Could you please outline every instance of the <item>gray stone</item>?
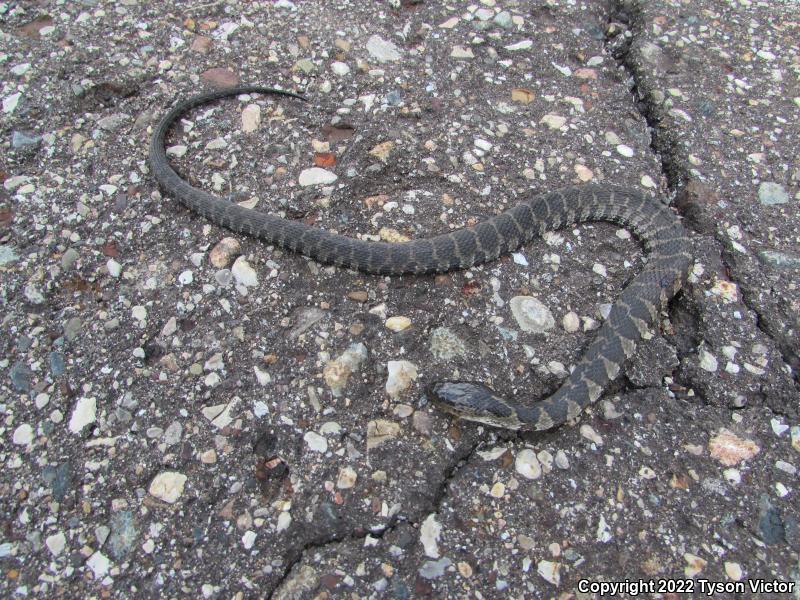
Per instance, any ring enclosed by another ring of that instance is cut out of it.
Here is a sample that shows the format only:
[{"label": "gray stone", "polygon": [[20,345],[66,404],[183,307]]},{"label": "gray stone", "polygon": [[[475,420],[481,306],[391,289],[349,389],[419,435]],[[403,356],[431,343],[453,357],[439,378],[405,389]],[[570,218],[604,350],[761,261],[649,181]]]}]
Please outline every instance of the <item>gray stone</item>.
[{"label": "gray stone", "polygon": [[419,570],[419,575],[426,579],[436,579],[443,576],[446,568],[452,565],[451,560],[446,557],[440,559],[435,561],[426,561]]},{"label": "gray stone", "polygon": [[16,253],[15,248],[9,245],[0,245],[0,267],[11,263],[16,261],[20,258]]},{"label": "gray stone", "polygon": [[555,320],[549,308],[536,298],[529,296],[515,296],[510,302],[512,313],[519,326],[523,331],[535,333],[543,333],[553,328],[555,324]]},{"label": "gray stone", "polygon": [[759,202],[764,205],[775,205],[784,204],[789,201],[789,195],[783,186],[774,182],[763,182],[759,185],[758,192]]},{"label": "gray stone", "polygon": [[15,149],[23,149],[38,146],[42,139],[43,136],[33,135],[20,131],[12,131],[12,147]]},{"label": "gray stone", "polygon": [[183,430],[180,421],[173,421],[166,429],[163,435],[163,442],[169,446],[176,444],[181,440]]},{"label": "gray stone", "polygon": [[430,344],[430,350],[434,357],[440,360],[448,360],[465,357],[467,353],[464,343],[451,329],[444,327],[439,327],[432,332]]},{"label": "gray stone", "polygon": [[368,40],[366,46],[367,50],[371,56],[381,62],[391,62],[399,60],[402,54],[399,48],[393,43],[384,39],[377,35],[372,35]]},{"label": "gray stone", "polygon": [[324,317],[327,315],[326,311],[315,307],[301,307],[296,310],[295,315],[295,324],[291,329],[288,334],[289,339],[295,339],[301,335]]},{"label": "gray stone", "polygon": [[495,16],[493,20],[499,26],[505,29],[511,29],[513,26],[512,15],[507,11],[502,11]]},{"label": "gray stone", "polygon": [[62,256],[61,261],[61,265],[64,270],[68,270],[72,269],[72,268],[79,257],[79,253],[73,248],[68,248]]},{"label": "gray stone", "polygon": [[67,341],[72,341],[81,333],[82,327],[82,323],[81,319],[77,317],[73,317],[67,321],[67,322],[64,326],[64,336]]},{"label": "gray stone", "polygon": [[113,558],[117,560],[123,560],[132,548],[137,538],[137,530],[134,516],[132,512],[127,510],[123,510],[112,515],[109,524],[110,534],[107,541],[107,548]]},{"label": "gray stone", "polygon": [[762,250],[758,254],[762,261],[774,267],[781,268],[796,269],[800,268],[800,255],[766,250]]},{"label": "gray stone", "polygon": [[116,113],[103,118],[97,121],[97,126],[101,129],[107,131],[116,131],[126,123],[131,120],[131,116],[123,113]]},{"label": "gray stone", "polygon": [[65,372],[65,359],[63,353],[54,351],[49,354],[50,371],[54,377],[58,377]]}]

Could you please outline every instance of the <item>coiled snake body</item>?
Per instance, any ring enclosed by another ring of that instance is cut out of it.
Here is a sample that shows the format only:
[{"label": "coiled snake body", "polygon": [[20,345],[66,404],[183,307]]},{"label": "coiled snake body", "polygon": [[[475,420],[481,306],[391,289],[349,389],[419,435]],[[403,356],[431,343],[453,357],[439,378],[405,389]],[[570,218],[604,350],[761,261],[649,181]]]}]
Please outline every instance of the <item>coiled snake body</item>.
[{"label": "coiled snake body", "polygon": [[242,86],[201,94],[180,102],[161,119],[152,136],[149,159],[154,176],[163,189],[192,210],[220,226],[264,240],[322,262],[376,274],[422,274],[466,268],[495,259],[548,230],[588,220],[610,221],[631,229],[649,252],[647,265],[624,290],[576,367],[554,394],[528,406],[503,398],[482,383],[446,381],[428,386],[428,397],[440,408],[463,418],[510,429],[546,430],[564,423],[600,397],[607,384],[616,378],[625,359],[631,356],[639,338],[646,334],[667,302],[680,288],[691,263],[687,233],[677,218],[666,208],[633,190],[610,185],[583,185],[532,196],[511,209],[476,225],[448,233],[404,243],[366,242],[321,230],[307,225],[243,207],[190,185],[170,167],[165,150],[165,137],[172,124],[189,109],[223,97],[256,92],[305,99],[300,95],[258,86]]}]

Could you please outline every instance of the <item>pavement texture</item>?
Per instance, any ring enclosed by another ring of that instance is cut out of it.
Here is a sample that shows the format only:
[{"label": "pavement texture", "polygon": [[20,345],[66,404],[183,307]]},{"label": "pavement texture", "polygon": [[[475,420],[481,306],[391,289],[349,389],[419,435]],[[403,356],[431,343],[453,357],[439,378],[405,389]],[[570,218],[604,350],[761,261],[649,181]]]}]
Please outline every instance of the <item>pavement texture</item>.
[{"label": "pavement texture", "polygon": [[[651,581],[648,597],[698,597],[716,584],[717,596],[760,597],[799,597],[800,329],[800,24],[796,1],[484,1],[466,2],[228,1],[158,4],[135,0],[64,2],[0,2],[0,145],[0,414],[0,596],[11,598],[595,598],[598,582]],[[647,255],[626,230],[595,222],[554,232],[491,264],[439,276],[384,278],[328,267],[212,225],[161,193],[147,170],[147,146],[156,120],[177,100],[214,86],[260,83],[302,93],[310,102],[261,95],[233,98],[193,110],[169,135],[172,164],[193,184],[249,206],[364,239],[404,240],[476,223],[532,193],[589,181],[630,185],[673,207],[690,231],[695,263],[684,287],[612,387],[574,423],[544,434],[509,432],[455,420],[428,405],[424,385],[446,377],[485,381],[504,394],[533,400],[552,392],[567,374],[627,281],[642,268]]]}]

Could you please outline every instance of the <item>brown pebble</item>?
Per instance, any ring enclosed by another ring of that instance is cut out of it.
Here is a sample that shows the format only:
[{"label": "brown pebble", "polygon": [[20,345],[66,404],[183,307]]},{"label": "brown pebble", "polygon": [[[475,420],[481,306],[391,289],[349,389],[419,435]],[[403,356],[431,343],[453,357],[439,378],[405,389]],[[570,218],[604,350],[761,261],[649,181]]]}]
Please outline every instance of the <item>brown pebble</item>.
[{"label": "brown pebble", "polygon": [[430,597],[433,593],[433,588],[430,582],[418,576],[415,581],[414,588],[414,597]]},{"label": "brown pebble", "polygon": [[232,87],[238,85],[240,80],[238,75],[229,69],[220,67],[207,70],[202,73],[201,76],[202,81],[218,88]]},{"label": "brown pebble", "polygon": [[435,285],[446,285],[452,282],[452,277],[448,274],[439,274],[435,276],[434,281]]},{"label": "brown pebble", "polygon": [[330,590],[334,589],[338,585],[342,578],[340,576],[333,574],[325,574],[320,577],[320,584],[324,587]]},{"label": "brown pebble", "polygon": [[359,302],[366,302],[368,299],[368,292],[363,290],[357,290],[348,293],[348,298],[354,301]]},{"label": "brown pebble", "polygon": [[231,260],[241,252],[241,245],[236,238],[226,237],[220,240],[209,253],[209,259],[212,265],[219,269],[226,267],[230,264]]},{"label": "brown pebble", "polygon": [[449,437],[454,441],[458,441],[461,439],[462,433],[460,429],[457,425],[451,425],[448,429]]},{"label": "brown pebble", "polygon": [[211,38],[205,36],[198,35],[194,39],[191,45],[191,50],[199,53],[204,54],[208,52],[211,48],[213,41]]},{"label": "brown pebble", "polygon": [[430,436],[432,432],[432,421],[430,416],[427,412],[421,411],[416,411],[413,415],[412,419],[413,427],[420,433],[427,436]]}]

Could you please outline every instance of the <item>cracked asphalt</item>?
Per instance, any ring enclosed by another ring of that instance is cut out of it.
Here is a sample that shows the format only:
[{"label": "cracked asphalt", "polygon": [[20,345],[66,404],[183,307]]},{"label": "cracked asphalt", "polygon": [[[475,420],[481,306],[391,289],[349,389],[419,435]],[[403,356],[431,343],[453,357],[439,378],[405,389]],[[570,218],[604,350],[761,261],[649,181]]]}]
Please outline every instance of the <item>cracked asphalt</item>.
[{"label": "cracked asphalt", "polygon": [[[599,582],[652,581],[651,597],[800,597],[800,509],[797,472],[800,455],[800,319],[800,28],[796,1],[538,0],[319,2],[311,0],[176,2],[163,7],[138,0],[0,3],[0,145],[0,415],[0,596],[12,598],[593,598]],[[505,395],[533,400],[551,393],[574,365],[615,298],[647,259],[630,233],[603,222],[548,233],[494,263],[444,275],[385,278],[329,267],[212,225],[160,192],[147,167],[147,148],[156,120],[177,101],[208,87],[258,83],[304,94],[308,102],[253,93],[194,109],[170,132],[167,154],[191,184],[249,206],[364,239],[401,241],[473,224],[536,192],[589,181],[634,186],[673,209],[690,231],[695,263],[686,283],[614,384],[572,424],[541,434],[510,432],[458,421],[433,409],[423,394],[426,384],[446,378],[484,381]]]}]

